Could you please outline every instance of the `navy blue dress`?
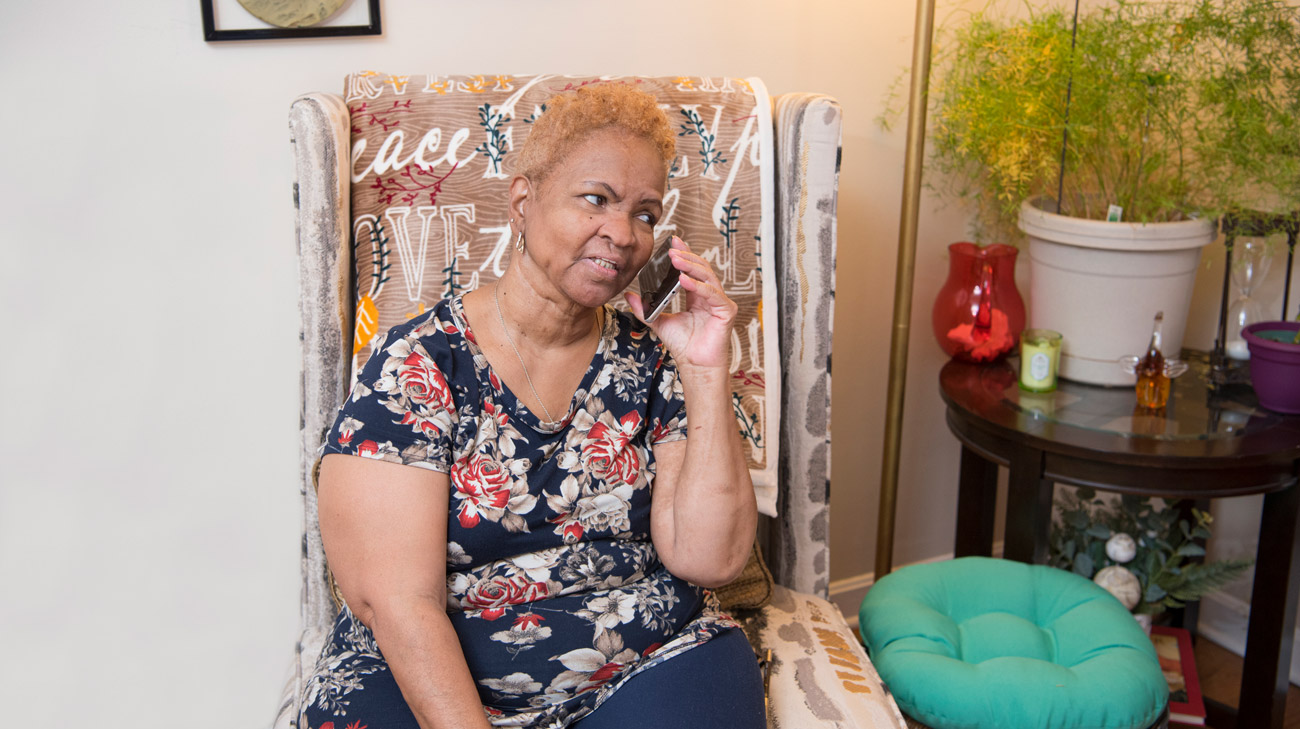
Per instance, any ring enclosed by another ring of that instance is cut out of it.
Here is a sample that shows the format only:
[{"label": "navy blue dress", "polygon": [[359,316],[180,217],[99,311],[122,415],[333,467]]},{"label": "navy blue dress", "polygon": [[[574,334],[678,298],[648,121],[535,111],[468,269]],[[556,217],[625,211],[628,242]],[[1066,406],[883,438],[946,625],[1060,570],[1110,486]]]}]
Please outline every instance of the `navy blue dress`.
[{"label": "navy blue dress", "polygon": [[[491,369],[466,322],[460,297],[440,301],[431,311],[393,329],[365,365],[327,437],[323,451],[372,458],[448,473],[451,487],[447,531],[447,597],[449,614],[489,719],[496,726],[564,727],[590,712],[628,678],[737,625],[719,610],[712,593],[671,575],[660,562],[650,538],[650,511],[655,472],[653,445],[686,438],[686,416],[681,388],[671,356],[644,324],[609,307],[598,348],[565,416],[549,428],[508,390]],[[369,630],[343,605],[304,697],[303,727],[310,729],[385,728],[413,723]]]}]

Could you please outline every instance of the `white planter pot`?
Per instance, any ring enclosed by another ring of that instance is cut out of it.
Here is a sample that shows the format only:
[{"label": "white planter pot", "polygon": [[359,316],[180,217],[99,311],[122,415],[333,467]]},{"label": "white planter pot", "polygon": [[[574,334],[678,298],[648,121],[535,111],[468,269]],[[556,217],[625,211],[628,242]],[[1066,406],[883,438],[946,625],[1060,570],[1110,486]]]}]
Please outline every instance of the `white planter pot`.
[{"label": "white planter pot", "polygon": [[1019,228],[1027,234],[1030,265],[1029,327],[1058,330],[1063,336],[1059,376],[1075,381],[1103,385],[1134,385],[1134,377],[1122,370],[1116,360],[1126,355],[1143,353],[1150,339],[1155,312],[1163,310],[1163,348],[1167,356],[1177,357],[1181,347],[1202,247],[1214,241],[1217,230],[1211,221],[1195,220],[1152,224],[1107,222],[1069,217],[1043,211],[1034,200],[1025,202],[1020,211]]}]

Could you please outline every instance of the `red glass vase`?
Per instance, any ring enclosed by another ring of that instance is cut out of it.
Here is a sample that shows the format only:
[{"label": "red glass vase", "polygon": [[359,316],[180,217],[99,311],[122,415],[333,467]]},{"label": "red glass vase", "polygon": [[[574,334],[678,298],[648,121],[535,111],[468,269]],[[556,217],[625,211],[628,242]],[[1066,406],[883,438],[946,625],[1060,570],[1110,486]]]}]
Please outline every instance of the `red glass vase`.
[{"label": "red glass vase", "polygon": [[1018,250],[1012,246],[1001,244],[980,247],[968,241],[949,245],[950,266],[948,279],[936,298],[932,313],[933,330],[943,351],[953,358],[978,363],[994,361],[1015,349],[1026,321],[1024,304],[1014,282],[1015,262]]}]

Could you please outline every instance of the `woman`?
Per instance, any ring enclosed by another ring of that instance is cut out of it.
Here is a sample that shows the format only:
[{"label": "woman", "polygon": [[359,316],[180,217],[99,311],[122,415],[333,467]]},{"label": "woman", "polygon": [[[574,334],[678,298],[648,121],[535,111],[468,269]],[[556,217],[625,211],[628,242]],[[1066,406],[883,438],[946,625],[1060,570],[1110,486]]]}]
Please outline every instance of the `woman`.
[{"label": "woman", "polygon": [[625,294],[636,320],[605,305],[628,285],[650,256],[674,150],[674,135],[653,97],[624,85],[599,84],[551,98],[521,152],[509,199],[515,251],[500,282],[438,304],[428,313],[394,329],[367,363],[328,436],[319,482],[319,516],[325,551],[345,602],[305,698],[304,724],[311,729],[522,726],[556,727],[763,726],[762,689],[754,657],[737,624],[718,612],[708,589],[731,581],[743,567],[755,527],[755,501],[731,406],[728,345],[736,309],[707,263],[674,238],[671,262],[682,274],[685,309],[644,324],[639,296]]}]

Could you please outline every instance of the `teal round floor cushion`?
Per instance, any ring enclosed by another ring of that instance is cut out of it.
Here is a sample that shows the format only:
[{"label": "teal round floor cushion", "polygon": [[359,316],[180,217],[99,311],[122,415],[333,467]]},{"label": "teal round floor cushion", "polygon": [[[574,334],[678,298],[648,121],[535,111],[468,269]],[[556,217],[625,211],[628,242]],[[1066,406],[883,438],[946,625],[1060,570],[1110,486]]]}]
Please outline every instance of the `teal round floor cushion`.
[{"label": "teal round floor cushion", "polygon": [[872,586],[860,609],[860,630],[876,669],[904,712],[936,729],[1144,729],[1157,721],[1167,703],[1168,689],[1149,638],[1119,601],[1093,582],[1064,570],[997,559],[972,557],[910,566],[887,575]]}]

